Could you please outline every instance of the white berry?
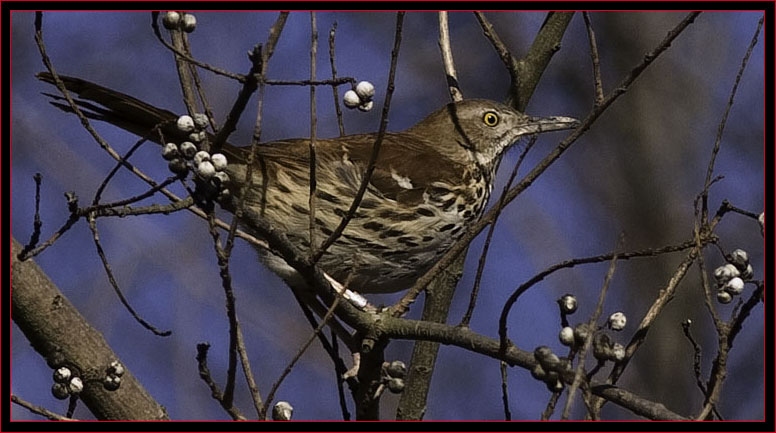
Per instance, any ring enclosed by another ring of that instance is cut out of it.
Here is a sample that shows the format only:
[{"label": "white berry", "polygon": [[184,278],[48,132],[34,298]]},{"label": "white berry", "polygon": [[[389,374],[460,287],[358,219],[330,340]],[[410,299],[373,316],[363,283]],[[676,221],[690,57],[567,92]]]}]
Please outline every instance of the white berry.
[{"label": "white berry", "polygon": [[358,109],[363,112],[367,112],[372,110],[374,103],[374,101],[368,101],[358,106]]},{"label": "white berry", "polygon": [[202,113],[195,113],[192,117],[197,128],[202,129],[208,128],[207,127],[209,123],[209,120],[206,114]]},{"label": "white berry", "polygon": [[739,277],[735,277],[730,280],[725,284],[724,289],[725,291],[734,296],[739,295],[743,292],[744,288],[744,281]]},{"label": "white berry", "polygon": [[71,394],[79,394],[82,390],[83,392],[83,384],[82,380],[78,377],[73,377],[70,382],[69,385],[69,389]]},{"label": "white berry", "polygon": [[180,144],[180,152],[184,158],[188,159],[192,159],[198,150],[196,145],[191,142],[187,141]]},{"label": "white berry", "polygon": [[753,268],[751,264],[748,264],[746,268],[741,274],[741,278],[745,280],[748,280],[752,278],[754,274],[753,272]]},{"label": "white berry", "polygon": [[228,174],[222,171],[217,171],[219,172],[216,172],[212,179],[213,179],[214,183],[217,187],[220,187],[224,185],[229,182],[230,178],[229,178]]},{"label": "white berry", "polygon": [[560,342],[566,346],[572,346],[574,342],[574,330],[570,327],[565,327],[560,330],[559,337]]},{"label": "white berry", "polygon": [[162,155],[164,159],[169,161],[179,156],[179,151],[177,145],[171,142],[165,144],[162,150]]},{"label": "white berry", "polygon": [[189,134],[188,139],[196,143],[198,143],[204,141],[206,137],[206,132],[204,131],[201,131],[197,132],[193,132]]},{"label": "white berry", "polygon": [[292,417],[293,412],[293,408],[288,402],[284,401],[278,401],[274,406],[272,412],[272,419],[275,421],[290,421]]},{"label": "white berry", "polygon": [[623,345],[619,343],[614,343],[612,347],[612,360],[615,361],[622,361],[625,357],[626,354],[625,349]]},{"label": "white berry", "polygon": [[184,14],[182,28],[185,32],[190,33],[194,31],[196,27],[197,22],[195,16],[192,14],[186,13],[188,14]]},{"label": "white berry", "polygon": [[616,312],[609,316],[608,323],[609,327],[613,330],[618,331],[624,329],[627,322],[627,319],[624,313],[620,312]]},{"label": "white berry", "polygon": [[123,365],[117,360],[115,360],[110,364],[109,368],[112,373],[116,376],[121,376],[125,373],[125,369]]},{"label": "white berry", "polygon": [[570,294],[566,294],[557,300],[557,301],[561,310],[564,314],[573,314],[577,310],[578,304],[577,300],[575,296]]},{"label": "white berry", "polygon": [[357,107],[362,103],[357,93],[353,90],[349,90],[344,94],[343,99],[344,105],[348,108],[355,108]]},{"label": "white berry", "polygon": [[716,280],[719,285],[723,285],[732,278],[737,277],[741,274],[736,267],[732,264],[728,263],[715,269],[714,274]]},{"label": "white berry", "polygon": [[193,161],[195,165],[199,165],[201,162],[210,160],[210,155],[208,152],[204,151],[199,151],[195,155],[194,154]]},{"label": "white berry", "polygon": [[731,294],[724,290],[719,290],[717,293],[717,301],[723,304],[727,304],[731,302],[732,298]]},{"label": "white berry", "polygon": [[61,367],[54,371],[53,378],[55,382],[60,383],[65,383],[69,381],[72,375],[71,370],[66,367]]},{"label": "white berry", "polygon": [[106,390],[113,391],[117,390],[120,386],[121,382],[121,377],[114,375],[107,375],[103,380],[103,385]]},{"label": "white berry", "polygon": [[202,161],[199,165],[198,163],[196,170],[198,175],[205,179],[209,179],[215,175],[216,171],[213,165],[210,161]]},{"label": "white berry", "polygon": [[222,171],[226,169],[227,165],[227,160],[226,156],[220,153],[216,153],[211,156],[210,159],[214,167],[217,171]]},{"label": "white berry", "polygon": [[69,395],[69,390],[67,385],[63,383],[54,383],[51,390],[54,397],[60,400],[66,399]]},{"label": "white berry", "polygon": [[363,101],[370,101],[375,94],[375,89],[372,83],[365,81],[360,81],[356,86],[355,91],[359,98]]},{"label": "white berry", "polygon": [[195,130],[195,126],[194,121],[191,116],[186,115],[182,115],[177,119],[176,124],[177,128],[181,131],[185,133],[189,133]]},{"label": "white berry", "polygon": [[732,264],[736,266],[736,268],[741,269],[745,269],[749,261],[748,254],[743,249],[737,249],[730,253],[730,260]]},{"label": "white berry", "polygon": [[188,171],[189,168],[184,160],[180,158],[175,158],[168,162],[168,167],[170,171],[176,174],[181,175],[185,175]]},{"label": "white berry", "polygon": [[177,28],[180,22],[180,14],[175,11],[167,11],[163,18],[163,26],[169,30],[173,30]]},{"label": "white berry", "polygon": [[405,381],[401,378],[390,378],[387,383],[387,386],[390,392],[397,394],[400,393],[404,390],[405,386]]}]

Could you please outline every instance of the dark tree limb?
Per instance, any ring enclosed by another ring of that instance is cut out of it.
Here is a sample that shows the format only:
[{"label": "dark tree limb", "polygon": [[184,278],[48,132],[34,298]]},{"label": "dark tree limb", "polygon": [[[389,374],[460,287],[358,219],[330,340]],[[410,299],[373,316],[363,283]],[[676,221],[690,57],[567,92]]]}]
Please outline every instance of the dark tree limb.
[{"label": "dark tree limb", "polygon": [[165,409],[151,397],[125,366],[126,372],[123,376],[120,388],[115,391],[107,391],[103,386],[99,375],[105,375],[108,365],[119,358],[111,349],[99,331],[92,327],[59,290],[33,260],[22,262],[16,258],[23,246],[12,238],[11,287],[11,317],[30,342],[34,349],[44,357],[52,369],[64,364],[76,367],[84,380],[84,391],[79,395],[81,399],[98,420],[169,420]]}]

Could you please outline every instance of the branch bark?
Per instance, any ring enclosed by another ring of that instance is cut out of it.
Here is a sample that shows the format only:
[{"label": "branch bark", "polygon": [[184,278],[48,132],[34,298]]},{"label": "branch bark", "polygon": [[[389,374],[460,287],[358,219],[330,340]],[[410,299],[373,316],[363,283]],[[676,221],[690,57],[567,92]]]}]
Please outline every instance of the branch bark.
[{"label": "branch bark", "polygon": [[109,391],[103,387],[100,375],[104,376],[110,363],[119,359],[99,332],[91,326],[33,260],[19,261],[17,257],[23,246],[12,237],[11,255],[11,317],[33,346],[47,361],[52,369],[64,364],[78,368],[84,381],[84,390],[79,396],[98,420],[169,420],[164,408],[152,398],[126,367],[119,390]]}]

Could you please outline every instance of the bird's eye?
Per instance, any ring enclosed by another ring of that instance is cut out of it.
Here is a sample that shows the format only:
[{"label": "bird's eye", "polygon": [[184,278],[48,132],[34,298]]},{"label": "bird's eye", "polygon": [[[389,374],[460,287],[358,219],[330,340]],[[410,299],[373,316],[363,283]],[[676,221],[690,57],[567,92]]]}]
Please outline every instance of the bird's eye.
[{"label": "bird's eye", "polygon": [[487,111],[483,116],[483,121],[487,126],[492,127],[496,126],[499,122],[499,117],[496,113],[492,111]]}]

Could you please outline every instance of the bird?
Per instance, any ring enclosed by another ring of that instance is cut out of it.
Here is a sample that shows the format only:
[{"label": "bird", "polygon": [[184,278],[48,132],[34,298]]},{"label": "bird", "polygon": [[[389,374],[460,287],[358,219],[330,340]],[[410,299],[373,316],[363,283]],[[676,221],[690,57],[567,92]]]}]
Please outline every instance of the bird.
[{"label": "bird", "polygon": [[[481,99],[465,99],[446,104],[404,131],[385,133],[366,191],[355,213],[342,233],[320,258],[318,265],[333,279],[361,293],[391,293],[405,290],[434,265],[483,213],[494,186],[495,175],[504,154],[520,138],[540,133],[575,128],[579,122],[570,116],[532,117],[496,101]],[[245,205],[259,212],[270,226],[286,235],[288,240],[304,254],[310,254],[310,138],[293,138],[262,143],[256,146],[251,186],[245,194]],[[350,207],[366,172],[377,134],[369,133],[316,139],[314,232],[315,247],[332,234]],[[130,96],[75,77],[59,76],[67,90],[78,96],[78,102],[88,117],[107,122],[141,136],[155,138],[149,132],[160,125],[174,124],[178,114],[155,107]],[[235,191],[246,182],[247,162],[252,146],[238,147],[226,142],[220,150],[227,158],[228,189]],[[260,260],[291,285],[303,284],[299,275],[280,257],[267,250],[259,249]],[[55,99],[52,104],[66,111],[73,111],[59,96],[49,95]],[[41,72],[37,77],[44,82],[54,83],[53,75]],[[242,228],[251,233],[250,225]],[[168,136],[176,132],[166,129]]]}]

